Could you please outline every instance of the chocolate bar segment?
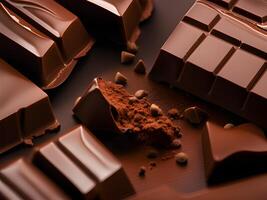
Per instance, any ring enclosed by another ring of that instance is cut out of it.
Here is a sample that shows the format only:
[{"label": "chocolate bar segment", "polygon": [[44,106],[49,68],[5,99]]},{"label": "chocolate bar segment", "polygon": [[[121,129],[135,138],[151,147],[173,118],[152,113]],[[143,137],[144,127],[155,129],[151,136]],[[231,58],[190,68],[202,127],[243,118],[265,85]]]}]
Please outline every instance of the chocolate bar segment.
[{"label": "chocolate bar segment", "polygon": [[50,143],[39,150],[34,157],[33,162],[53,180],[74,198],[92,199],[97,196],[101,199],[108,199],[112,196],[113,199],[122,199],[134,193],[134,190],[125,173],[121,165],[103,146],[88,130],[80,126],[72,130],[65,135],[59,138],[58,142],[54,143]]},{"label": "chocolate bar segment", "polygon": [[[5,48],[0,48],[0,56],[4,58],[25,75],[37,84],[45,89],[50,89],[56,87],[62,83],[69,75],[77,61],[77,58],[85,54],[92,47],[92,41],[85,31],[77,18],[62,7],[54,2],[46,1],[40,3],[39,1],[8,1],[0,2],[0,40]],[[78,40],[76,34],[80,34]]]},{"label": "chocolate bar segment", "polygon": [[52,110],[48,96],[40,89],[5,62],[0,58],[0,108],[0,130],[1,134],[0,147],[0,153],[1,153],[15,146],[20,143],[25,139],[30,139],[33,137],[41,135],[48,131],[51,131],[58,128],[59,124],[55,118]]},{"label": "chocolate bar segment", "polygon": [[110,39],[114,42],[125,45],[127,41],[131,41],[135,42],[139,35],[140,29],[139,31],[138,25],[140,21],[142,13],[142,9],[139,0],[124,0],[120,1],[106,0],[58,0],[59,2],[80,17],[90,33],[93,33],[95,37],[106,38]]},{"label": "chocolate bar segment", "polygon": [[31,199],[46,200],[53,199],[58,200],[65,199],[69,199],[58,187],[36,168],[32,165],[26,161],[22,159],[20,159],[0,170],[0,196],[2,195],[4,199]]},{"label": "chocolate bar segment", "polygon": [[206,1],[197,1],[188,12],[170,36],[161,49],[160,53],[150,73],[150,77],[154,80],[161,82],[165,82],[182,89],[206,100],[218,105],[247,119],[267,129],[267,124],[263,113],[259,116],[257,111],[252,109],[257,107],[252,105],[252,101],[262,109],[266,108],[263,102],[266,100],[263,95],[257,95],[252,91],[259,81],[263,80],[262,76],[266,69],[267,64],[267,36],[266,32],[259,30],[256,24],[249,22],[245,18],[241,20],[232,13],[226,12],[224,9]]},{"label": "chocolate bar segment", "polygon": [[263,131],[259,128],[252,124],[243,124],[232,128],[226,129],[218,125],[211,122],[207,122],[202,136],[202,140],[206,175],[208,183],[218,183],[220,182],[251,175],[256,173],[265,172],[267,165],[267,143],[266,138]]}]

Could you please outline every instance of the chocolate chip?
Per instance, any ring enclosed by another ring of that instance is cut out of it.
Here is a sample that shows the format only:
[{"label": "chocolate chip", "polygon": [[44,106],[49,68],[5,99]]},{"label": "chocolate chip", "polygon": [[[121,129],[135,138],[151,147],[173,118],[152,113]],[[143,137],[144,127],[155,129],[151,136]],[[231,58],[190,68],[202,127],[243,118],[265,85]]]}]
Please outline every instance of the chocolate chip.
[{"label": "chocolate chip", "polygon": [[122,85],[126,85],[127,83],[127,77],[122,74],[119,72],[117,72],[115,76],[115,83]]},{"label": "chocolate chip", "polygon": [[145,166],[141,166],[139,170],[139,171],[138,175],[142,177],[145,176],[146,172],[146,167]]},{"label": "chocolate chip", "polygon": [[146,156],[148,157],[146,158],[153,159],[154,159],[158,157],[159,156],[159,152],[156,150],[152,149],[148,151]]},{"label": "chocolate chip", "polygon": [[138,45],[137,47],[136,43],[132,42],[128,42],[127,45],[127,51],[132,53],[136,53],[138,50]]},{"label": "chocolate chip", "polygon": [[133,96],[129,98],[129,103],[130,105],[138,101],[137,97]]},{"label": "chocolate chip", "polygon": [[224,129],[229,129],[234,127],[235,125],[231,123],[228,123],[224,125]]},{"label": "chocolate chip", "polygon": [[186,165],[188,162],[188,157],[186,153],[182,152],[178,153],[175,155],[175,160],[177,164],[182,165]]},{"label": "chocolate chip", "polygon": [[135,64],[134,70],[136,73],[141,74],[146,74],[146,68],[143,60],[140,59],[136,65]]},{"label": "chocolate chip", "polygon": [[194,125],[198,125],[205,121],[207,118],[208,114],[206,112],[199,108],[195,106],[193,107],[187,108],[183,113],[184,118],[190,123]]},{"label": "chocolate chip", "polygon": [[131,53],[124,51],[122,51],[121,54],[121,63],[123,64],[127,64],[132,63],[135,58],[135,55]]},{"label": "chocolate chip", "polygon": [[170,118],[175,119],[179,119],[180,118],[180,114],[181,114],[178,109],[174,108],[173,108],[169,110],[168,111],[167,113]]},{"label": "chocolate chip", "polygon": [[181,145],[181,140],[179,139],[174,139],[171,144],[172,149],[173,148],[177,148],[176,149],[180,148],[182,144]]},{"label": "chocolate chip", "polygon": [[150,109],[151,115],[156,117],[157,116],[162,115],[162,110],[159,108],[160,107],[155,104],[151,104]]},{"label": "chocolate chip", "polygon": [[135,97],[138,97],[136,98],[141,99],[147,96],[148,96],[148,92],[144,90],[138,90],[137,92],[136,90]]}]

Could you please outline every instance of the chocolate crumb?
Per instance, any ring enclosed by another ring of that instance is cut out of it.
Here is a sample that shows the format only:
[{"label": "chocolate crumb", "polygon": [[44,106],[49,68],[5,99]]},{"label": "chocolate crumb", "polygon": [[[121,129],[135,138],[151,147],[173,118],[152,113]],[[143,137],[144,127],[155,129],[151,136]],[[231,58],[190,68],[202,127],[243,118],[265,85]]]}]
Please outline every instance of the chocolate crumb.
[{"label": "chocolate crumb", "polygon": [[136,98],[141,99],[147,96],[148,96],[148,92],[144,90],[138,90],[137,92],[136,90],[135,97],[138,97]]},{"label": "chocolate crumb", "polygon": [[[152,116],[156,117],[160,115],[162,115],[162,110],[159,108],[160,107],[155,104],[152,104],[150,107],[150,111]],[[159,122],[160,124],[160,121]]]},{"label": "chocolate crumb", "polygon": [[159,152],[156,150],[153,149],[149,150],[147,154],[147,158],[152,159],[154,159],[158,157],[159,156]]},{"label": "chocolate crumb", "polygon": [[140,59],[136,65],[135,64],[134,70],[136,73],[141,74],[146,74],[146,68],[143,60]]},{"label": "chocolate crumb", "polygon": [[176,149],[181,148],[182,144],[180,139],[174,139],[171,144],[171,147]]},{"label": "chocolate crumb", "polygon": [[127,42],[127,51],[132,53],[136,53],[138,50],[138,45],[137,47],[136,43],[132,42]]},{"label": "chocolate crumb", "polygon": [[131,104],[131,105],[136,102],[138,101],[137,97],[133,96],[129,98],[129,104]]},{"label": "chocolate crumb", "polygon": [[228,123],[224,125],[224,129],[230,129],[234,127],[235,125],[231,123]]},{"label": "chocolate crumb", "polygon": [[151,170],[157,166],[156,162],[154,161],[152,161],[149,163],[150,169]]},{"label": "chocolate crumb", "polygon": [[146,167],[145,166],[141,166],[139,170],[138,174],[140,177],[144,177],[146,173]]},{"label": "chocolate crumb", "polygon": [[178,109],[174,108],[173,108],[169,110],[168,111],[167,113],[169,117],[175,120],[180,118],[181,113],[180,113]]},{"label": "chocolate crumb", "polygon": [[121,63],[124,64],[128,64],[132,63],[135,58],[135,55],[131,53],[124,51],[122,51],[121,54]]},{"label": "chocolate crumb", "polygon": [[119,72],[117,72],[115,76],[115,80],[114,78],[115,82],[116,83],[122,85],[126,85],[128,80],[126,79],[128,78]]},{"label": "chocolate crumb", "polygon": [[24,139],[24,144],[31,146],[34,146],[32,139],[28,138],[29,139]]},{"label": "chocolate crumb", "polygon": [[188,157],[186,153],[182,152],[178,153],[175,155],[175,157],[176,163],[180,165],[186,165],[188,162]]},{"label": "chocolate crumb", "polygon": [[208,114],[203,110],[195,106],[193,107],[187,108],[183,113],[184,118],[190,123],[193,125],[198,125],[204,122],[207,118]]}]

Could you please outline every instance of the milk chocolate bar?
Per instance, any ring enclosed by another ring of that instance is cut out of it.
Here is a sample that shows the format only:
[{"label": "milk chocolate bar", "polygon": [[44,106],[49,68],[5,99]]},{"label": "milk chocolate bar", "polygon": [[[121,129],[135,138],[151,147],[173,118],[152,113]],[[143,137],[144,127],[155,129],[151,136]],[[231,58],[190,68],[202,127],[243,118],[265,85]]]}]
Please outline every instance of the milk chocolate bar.
[{"label": "milk chocolate bar", "polygon": [[48,96],[40,89],[5,62],[0,58],[0,109],[0,131],[1,135],[0,146],[0,153],[1,153],[21,143],[26,139],[30,139],[33,137],[41,135],[48,131],[51,131],[58,128],[59,124],[55,118],[50,103]]},{"label": "milk chocolate bar", "polygon": [[255,174],[255,173],[266,172],[267,166],[267,142],[266,137],[261,129],[254,125],[249,123],[226,129],[216,124],[211,122],[207,122],[202,136],[202,140],[206,175],[208,183],[217,183]]},{"label": "milk chocolate bar", "polygon": [[39,170],[30,163],[23,159],[19,159],[0,170],[0,198],[3,200],[9,200],[30,199],[47,200],[52,199],[56,200],[69,199],[62,190],[61,190]]},{"label": "milk chocolate bar", "polygon": [[88,130],[81,126],[79,126],[58,139],[58,141],[50,143],[39,149],[33,159],[34,164],[39,168],[74,199],[92,199],[96,197],[100,199],[122,199],[134,193],[134,190],[125,173],[121,165],[111,154]]},{"label": "milk chocolate bar", "polygon": [[[267,92],[266,88],[267,74],[266,70],[267,64],[267,32],[258,27],[259,21],[247,14],[258,7],[258,11],[257,16],[261,16],[261,21],[265,24],[265,17],[261,10],[266,8],[266,4],[262,1],[252,2],[241,0],[234,4],[234,1],[214,1],[225,7],[235,8],[238,7],[247,8],[248,12],[235,12],[236,9],[227,11],[213,3],[205,1],[197,1],[188,12],[177,26],[163,46],[150,74],[151,79],[161,82],[165,82],[184,90],[235,113],[236,114],[259,125],[264,128],[267,128],[267,114],[265,111],[267,107]],[[225,6],[226,2],[233,2]],[[248,4],[252,6],[244,6]]]},{"label": "milk chocolate bar", "polygon": [[7,0],[0,3],[0,40],[3,45],[0,49],[0,55],[40,86],[46,89],[54,88],[61,84],[69,75],[77,62],[77,59],[84,55],[89,51],[95,41],[90,37],[77,17],[60,5],[53,1],[45,0]]},{"label": "milk chocolate bar", "polygon": [[[79,16],[87,28],[90,33],[92,33],[95,37],[108,39],[114,42],[125,45],[129,41],[135,42],[138,37],[140,33],[138,26],[142,16],[142,8],[140,4],[139,0],[121,0],[123,1],[113,0],[58,0],[59,2],[78,16]],[[144,9],[147,7],[146,1],[142,3]],[[144,16],[144,19],[148,17],[149,16]]]}]

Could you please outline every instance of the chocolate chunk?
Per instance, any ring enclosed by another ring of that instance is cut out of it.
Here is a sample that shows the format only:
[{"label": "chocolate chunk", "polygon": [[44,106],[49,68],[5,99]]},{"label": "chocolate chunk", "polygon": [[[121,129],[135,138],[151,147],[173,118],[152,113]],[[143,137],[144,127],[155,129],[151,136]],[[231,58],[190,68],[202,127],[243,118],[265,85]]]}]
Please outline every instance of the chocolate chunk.
[{"label": "chocolate chunk", "polygon": [[139,90],[135,92],[135,97],[139,99],[141,99],[147,96],[148,96],[148,92],[144,90]]},{"label": "chocolate chunk", "polygon": [[205,130],[202,136],[203,146],[204,159],[205,163],[205,170],[208,183],[212,184],[230,180],[257,173],[266,171],[267,155],[267,145],[266,138],[263,131],[259,128],[252,124],[243,124],[229,129],[225,129],[216,124],[210,122],[206,122]]},{"label": "chocolate chunk", "polygon": [[151,104],[150,109],[151,115],[156,117],[160,115],[162,115],[162,110],[159,108],[160,107],[155,104]]},{"label": "chocolate chunk", "polygon": [[48,144],[41,148],[35,155],[33,161],[35,165],[39,168],[73,198],[92,199],[97,196],[101,199],[108,199],[112,196],[113,199],[122,199],[134,193],[134,190],[125,173],[122,166],[106,148],[86,129],[80,126],[75,128],[59,138],[57,142]]},{"label": "chocolate chunk", "polygon": [[[0,5],[0,42],[6,47],[0,49],[0,55],[37,84],[45,89],[50,89],[56,87],[62,83],[69,75],[77,62],[77,59],[87,53],[93,45],[94,41],[87,33],[77,17],[55,2],[53,1],[30,0],[26,2],[22,2],[13,0],[5,0]],[[16,50],[14,55],[14,48]],[[79,36],[77,39],[77,33]]]},{"label": "chocolate chunk", "polygon": [[126,76],[125,76],[119,72],[117,72],[114,79],[115,83],[123,85],[126,85],[127,84],[127,80],[128,80]]},{"label": "chocolate chunk", "polygon": [[136,65],[135,64],[134,70],[136,73],[141,74],[146,74],[146,68],[143,60],[140,59]]},{"label": "chocolate chunk", "polygon": [[168,117],[163,114],[156,117],[151,116],[150,107],[151,103],[145,98],[139,100],[134,103],[129,103],[129,98],[133,96],[127,92],[123,86],[111,82],[107,82],[97,77],[91,84],[80,100],[73,109],[75,116],[85,125],[91,130],[98,132],[109,132],[123,134],[131,133],[141,143],[163,147],[169,146],[173,139],[177,137],[177,131],[180,128],[172,122]]},{"label": "chocolate chunk", "polygon": [[138,47],[135,42],[129,42],[131,41],[127,42],[127,51],[133,53],[137,53],[138,49]]},{"label": "chocolate chunk", "polygon": [[115,1],[107,0],[103,1],[87,0],[56,0],[59,2],[70,10],[77,15],[78,15],[88,29],[88,31],[94,33],[92,34],[101,39],[108,39],[116,43],[126,45],[128,41],[135,42],[140,34],[139,26],[138,26],[143,12],[140,4],[139,0],[131,0]]},{"label": "chocolate chunk", "polygon": [[145,166],[141,166],[139,170],[138,174],[140,177],[144,177],[146,174],[146,167]]},{"label": "chocolate chunk", "polygon": [[177,164],[182,165],[186,165],[188,162],[188,158],[187,154],[183,153],[185,152],[179,152],[181,153],[177,153],[175,156],[175,160]]},{"label": "chocolate chunk", "polygon": [[0,170],[0,198],[2,194],[4,197],[0,199],[36,199],[45,200],[54,199],[56,200],[69,199],[55,184],[40,171],[35,167],[33,165],[22,159],[20,159],[8,165],[4,168]]},{"label": "chocolate chunk", "polygon": [[122,51],[121,54],[121,63],[124,64],[128,64],[133,62],[135,58],[135,55],[131,53],[124,51]]},{"label": "chocolate chunk", "polygon": [[59,124],[54,115],[51,106],[48,96],[40,89],[27,79],[0,58],[0,103],[1,101],[0,110],[0,130],[1,134],[0,147],[0,153],[4,152],[28,139],[32,139],[32,137],[38,136],[50,131],[55,130],[59,128]]},{"label": "chocolate chunk", "polygon": [[197,107],[193,106],[195,107],[190,107],[184,110],[183,115],[185,119],[189,122],[194,125],[198,125],[204,122],[207,118],[207,113],[201,109]]},{"label": "chocolate chunk", "polygon": [[265,26],[266,4],[259,0],[255,3],[248,0],[211,0],[214,4],[207,1],[197,1],[185,15],[182,22],[180,22],[162,47],[154,65],[149,75],[152,79],[160,82],[164,82],[189,92],[205,100],[220,106],[264,128],[267,128],[266,121],[267,115],[265,111],[267,107],[266,101],[267,97],[265,88],[267,77],[266,69],[267,49],[267,41],[265,37],[265,31],[258,28],[261,21]]}]

